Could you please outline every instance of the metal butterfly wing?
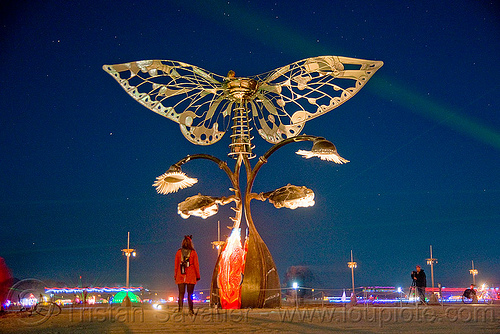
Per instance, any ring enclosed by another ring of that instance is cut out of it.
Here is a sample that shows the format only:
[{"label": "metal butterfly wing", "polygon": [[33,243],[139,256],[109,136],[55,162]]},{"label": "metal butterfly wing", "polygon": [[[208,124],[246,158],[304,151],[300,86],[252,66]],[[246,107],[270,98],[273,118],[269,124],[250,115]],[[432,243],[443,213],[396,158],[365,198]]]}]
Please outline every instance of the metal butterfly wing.
[{"label": "metal butterfly wing", "polygon": [[221,139],[227,129],[232,103],[224,98],[223,82],[224,77],[209,72],[195,66],[180,62],[165,60],[146,60],[114,65],[104,65],[103,69],[115,78],[127,93],[133,98],[147,108],[179,124],[182,134],[191,142],[198,145],[210,145]]},{"label": "metal butterfly wing", "polygon": [[[220,140],[226,131],[233,116],[233,108],[249,109],[250,113],[247,117],[253,119],[254,124],[262,138],[271,143],[276,143],[299,134],[302,130],[306,121],[319,116],[339,106],[357,93],[383,64],[384,62],[334,56],[321,56],[302,60],[266,73],[248,78],[227,78],[186,63],[166,60],[146,60],[114,65],[104,65],[103,69],[116,79],[129,95],[149,109],[178,123],[183,134],[190,142],[199,145],[210,145]],[[242,88],[248,83],[251,87]],[[238,95],[243,88],[244,94]]]},{"label": "metal butterfly wing", "polygon": [[336,56],[321,56],[305,59],[263,74],[252,77],[260,83],[259,88],[251,107],[254,123],[261,137],[271,143],[276,143],[288,138],[298,135],[303,128],[306,121],[324,114],[339,106],[354,96],[383,64],[383,62]]}]

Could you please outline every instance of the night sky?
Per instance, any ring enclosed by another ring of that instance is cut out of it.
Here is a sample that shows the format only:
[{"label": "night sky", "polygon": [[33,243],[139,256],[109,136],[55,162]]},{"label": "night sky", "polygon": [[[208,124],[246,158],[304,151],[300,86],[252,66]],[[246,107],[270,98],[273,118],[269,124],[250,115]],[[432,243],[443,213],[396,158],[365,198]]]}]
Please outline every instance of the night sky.
[{"label": "night sky", "polygon": [[[194,186],[169,195],[158,195],[151,185],[169,166],[189,154],[206,153],[227,161],[232,169],[235,161],[228,157],[229,134],[212,146],[195,146],[186,140],[175,123],[152,112],[133,100],[101,66],[146,59],[165,59],[186,62],[223,76],[232,68],[238,76],[257,75],[311,56],[334,55],[384,61],[384,65],[355,97],[327,114],[307,122],[302,133],[326,137],[350,163],[341,166],[317,159],[302,159],[294,151],[311,148],[309,143],[289,145],[275,153],[256,178],[254,192],[269,191],[289,183],[315,190],[315,207],[280,210],[265,202],[252,201],[253,221],[275,260],[282,281],[289,266],[307,265],[315,275],[317,288],[349,288],[351,271],[347,268],[351,248],[358,266],[355,272],[356,286],[410,286],[410,272],[418,263],[431,275],[425,261],[431,244],[436,258],[435,280],[446,286],[465,286],[471,282],[471,259],[478,270],[477,282],[500,285],[500,119],[499,115],[500,39],[499,5],[492,1],[265,1],[65,1],[6,1],[1,8],[0,57],[2,68],[0,75],[0,256],[4,257],[15,277],[57,281],[69,285],[125,285],[125,258],[121,253],[131,231],[131,245],[139,254],[131,261],[130,284],[158,290],[174,290],[173,259],[185,234],[191,234],[200,259],[202,279],[196,289],[208,289],[217,255],[209,243],[217,239],[217,220],[224,235],[229,233],[231,205],[222,206],[218,214],[205,220],[195,216],[184,221],[177,213],[177,203],[196,194],[228,197],[230,184],[225,174],[211,162],[199,160],[183,165],[183,171],[200,181]],[[264,154],[271,146],[253,131],[256,156]]]}]

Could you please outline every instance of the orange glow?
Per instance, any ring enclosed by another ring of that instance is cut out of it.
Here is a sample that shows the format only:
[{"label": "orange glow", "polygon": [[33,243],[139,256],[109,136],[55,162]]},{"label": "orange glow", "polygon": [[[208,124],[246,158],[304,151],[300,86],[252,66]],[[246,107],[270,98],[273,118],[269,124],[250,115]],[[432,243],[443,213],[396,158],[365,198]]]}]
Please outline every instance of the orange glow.
[{"label": "orange glow", "polygon": [[241,306],[241,286],[243,275],[246,253],[241,244],[240,229],[233,229],[233,230],[221,254],[219,265],[219,270],[217,279],[219,288],[221,305],[223,309],[239,309]]}]

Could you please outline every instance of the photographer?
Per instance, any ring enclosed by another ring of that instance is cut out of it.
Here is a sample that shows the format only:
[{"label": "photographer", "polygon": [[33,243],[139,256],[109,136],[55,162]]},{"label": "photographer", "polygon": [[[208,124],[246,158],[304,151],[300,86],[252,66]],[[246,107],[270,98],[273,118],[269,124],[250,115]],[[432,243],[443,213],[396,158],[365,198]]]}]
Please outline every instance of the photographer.
[{"label": "photographer", "polygon": [[416,271],[412,271],[411,276],[414,284],[418,292],[418,295],[420,299],[420,303],[423,304],[425,303],[425,297],[426,279],[426,275],[423,269],[418,265],[416,267]]}]

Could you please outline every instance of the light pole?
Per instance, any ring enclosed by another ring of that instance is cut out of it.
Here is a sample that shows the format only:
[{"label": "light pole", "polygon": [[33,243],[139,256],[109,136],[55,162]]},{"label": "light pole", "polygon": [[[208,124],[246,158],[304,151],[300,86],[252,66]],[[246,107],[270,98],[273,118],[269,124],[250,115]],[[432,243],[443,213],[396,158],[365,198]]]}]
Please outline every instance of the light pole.
[{"label": "light pole", "polygon": [[427,258],[427,264],[431,266],[431,274],[432,288],[434,288],[434,277],[433,264],[438,262],[436,258],[433,258],[432,249],[432,245],[430,245],[430,258]]},{"label": "light pole", "polygon": [[348,266],[351,270],[352,278],[352,291],[350,303],[352,304],[356,304],[357,302],[356,296],[355,293],[354,273],[354,268],[357,268],[357,262],[354,262],[353,259],[353,252],[351,249],[351,260],[352,261],[348,262]]},{"label": "light pole", "polygon": [[218,237],[217,241],[215,241],[211,242],[212,246],[212,248],[216,248],[218,252],[218,254],[220,254],[222,245],[226,242],[220,240],[220,221],[218,221]]},{"label": "light pole", "polygon": [[476,284],[475,277],[478,273],[478,270],[474,268],[474,263],[472,259],[471,263],[472,261],[472,269],[470,270],[469,271],[472,276],[473,274],[473,282],[474,286]]},{"label": "light pole", "polygon": [[427,258],[427,264],[431,266],[431,272],[432,290],[433,288],[432,293],[429,302],[432,303],[436,303],[438,302],[436,298],[436,296],[434,292],[434,274],[433,267],[434,263],[438,263],[437,259],[435,258],[433,258],[432,249],[432,245],[430,245],[430,258]]},{"label": "light pole", "polygon": [[122,249],[123,254],[125,255],[127,259],[126,274],[126,287],[129,288],[129,276],[130,260],[130,256],[136,257],[136,250],[130,248],[130,232],[128,232],[128,236],[127,247],[126,249]]},{"label": "light pole", "polygon": [[299,287],[297,282],[293,282],[292,286],[295,291],[295,297],[296,307],[298,310],[298,290],[297,292],[298,287]]}]

